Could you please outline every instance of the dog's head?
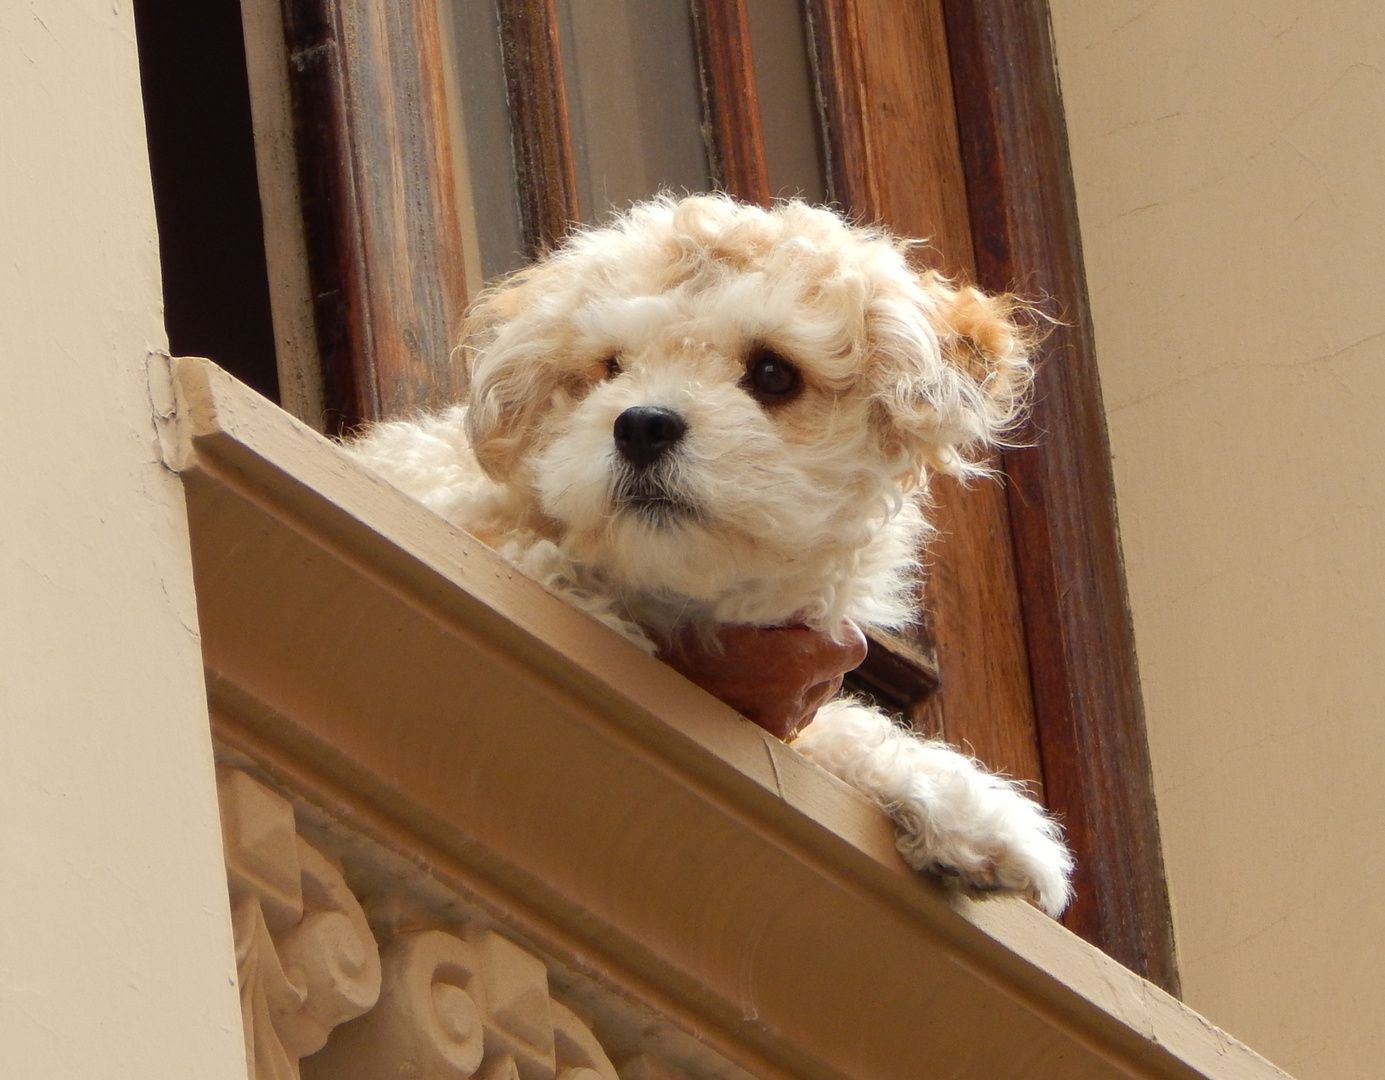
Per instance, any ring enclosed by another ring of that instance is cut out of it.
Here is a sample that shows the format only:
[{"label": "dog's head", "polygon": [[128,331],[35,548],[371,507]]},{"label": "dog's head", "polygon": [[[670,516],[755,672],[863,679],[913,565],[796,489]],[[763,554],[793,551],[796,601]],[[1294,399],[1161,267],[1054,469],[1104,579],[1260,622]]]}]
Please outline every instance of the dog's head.
[{"label": "dog's head", "polygon": [[468,429],[477,458],[492,478],[530,496],[572,556],[619,588],[711,605],[718,621],[773,623],[793,618],[827,626],[845,614],[873,624],[900,621],[919,524],[912,498],[932,468],[963,476],[983,470],[973,455],[1000,439],[1017,418],[1030,377],[1024,337],[1009,317],[1009,303],[910,269],[901,244],[879,231],[851,227],[830,212],[793,201],[766,211],[715,195],[640,204],[605,228],[579,233],[560,250],[484,295],[470,317],[472,379]]}]

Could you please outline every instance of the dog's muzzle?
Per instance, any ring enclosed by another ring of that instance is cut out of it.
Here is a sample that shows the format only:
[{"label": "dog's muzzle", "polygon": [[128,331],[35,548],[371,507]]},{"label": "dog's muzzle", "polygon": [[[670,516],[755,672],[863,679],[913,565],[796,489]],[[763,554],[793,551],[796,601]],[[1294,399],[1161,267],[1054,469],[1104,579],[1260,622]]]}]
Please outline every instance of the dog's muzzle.
[{"label": "dog's muzzle", "polygon": [[669,482],[667,465],[670,456],[687,433],[687,423],[677,412],[662,407],[636,406],[624,410],[614,421],[613,439],[623,467],[615,485],[616,501],[621,508],[631,510],[654,522],[667,522],[671,519],[696,515],[695,507],[675,491]]}]

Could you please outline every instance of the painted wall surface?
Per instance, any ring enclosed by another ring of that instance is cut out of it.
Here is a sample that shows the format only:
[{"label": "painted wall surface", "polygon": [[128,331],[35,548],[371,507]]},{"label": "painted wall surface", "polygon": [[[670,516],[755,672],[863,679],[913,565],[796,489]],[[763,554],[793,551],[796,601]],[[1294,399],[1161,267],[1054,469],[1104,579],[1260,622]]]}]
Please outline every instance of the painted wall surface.
[{"label": "painted wall surface", "polygon": [[1385,8],[1376,0],[1051,0],[1077,190],[1183,983],[1189,1004],[1304,1080],[1342,1080],[1381,1075],[1385,1038],[1385,666],[1385,110]]},{"label": "painted wall surface", "polygon": [[159,274],[130,0],[0,0],[0,395],[0,799],[0,1074],[17,1077],[243,1078],[244,1062],[181,486],[158,462],[145,369],[148,349],[163,346]]}]

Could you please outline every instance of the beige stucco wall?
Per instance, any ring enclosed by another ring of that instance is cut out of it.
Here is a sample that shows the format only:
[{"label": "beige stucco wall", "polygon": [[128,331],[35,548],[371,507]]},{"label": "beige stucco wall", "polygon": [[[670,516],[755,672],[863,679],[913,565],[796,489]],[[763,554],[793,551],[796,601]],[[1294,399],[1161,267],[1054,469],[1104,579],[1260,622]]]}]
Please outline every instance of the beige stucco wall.
[{"label": "beige stucco wall", "polygon": [[1385,1042],[1385,538],[1385,9],[1377,0],[1288,0],[1207,4],[1190,0],[1051,0],[1070,138],[1183,981],[1187,1002],[1301,1078],[1345,1080],[1381,1075]]},{"label": "beige stucco wall", "polygon": [[130,0],[0,0],[0,537],[0,1059],[6,1077],[201,1078],[245,1076],[181,487],[158,462],[145,373],[146,351],[163,344],[157,257]]}]

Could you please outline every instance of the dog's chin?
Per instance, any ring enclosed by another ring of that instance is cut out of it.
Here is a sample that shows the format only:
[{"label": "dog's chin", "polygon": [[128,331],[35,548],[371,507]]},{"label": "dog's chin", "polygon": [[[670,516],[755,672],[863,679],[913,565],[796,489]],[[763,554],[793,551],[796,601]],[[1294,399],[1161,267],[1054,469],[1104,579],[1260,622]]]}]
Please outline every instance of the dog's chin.
[{"label": "dog's chin", "polygon": [[763,541],[754,541],[701,507],[667,493],[630,492],[607,503],[600,528],[569,528],[559,544],[575,562],[591,569],[644,626],[658,628],[666,623],[749,622],[771,625],[787,620],[803,603],[780,592],[788,561]]},{"label": "dog's chin", "polygon": [[698,516],[697,511],[691,504],[661,495],[638,495],[620,501],[615,508],[616,515],[629,516],[639,521],[642,525],[658,529],[674,529],[696,520]]},{"label": "dog's chin", "polygon": [[635,475],[623,477],[615,486],[612,498],[613,518],[625,517],[636,521],[644,526],[657,529],[674,529],[698,521],[701,515],[697,506],[664,483],[656,476]]}]

